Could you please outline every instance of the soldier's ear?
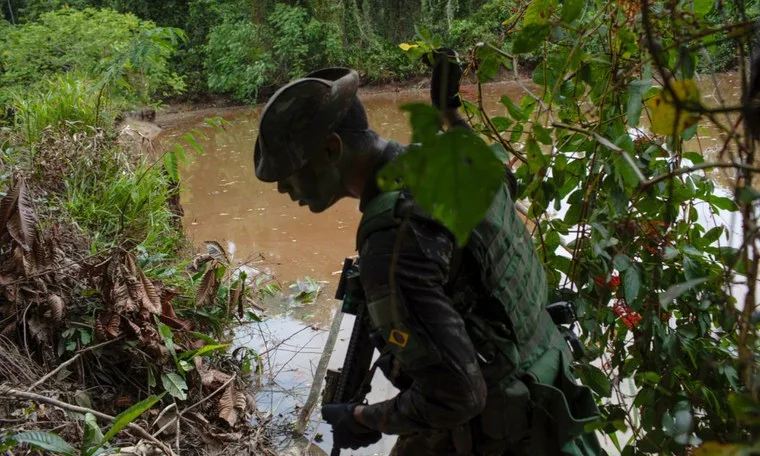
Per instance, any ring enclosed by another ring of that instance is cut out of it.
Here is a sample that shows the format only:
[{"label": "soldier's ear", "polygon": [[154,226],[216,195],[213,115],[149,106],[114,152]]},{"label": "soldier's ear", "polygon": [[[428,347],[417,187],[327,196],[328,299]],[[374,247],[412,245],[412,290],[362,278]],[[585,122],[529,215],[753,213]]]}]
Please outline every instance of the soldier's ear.
[{"label": "soldier's ear", "polygon": [[326,153],[328,160],[332,163],[336,163],[340,160],[343,153],[343,143],[341,138],[337,133],[333,132],[328,137],[325,145]]}]

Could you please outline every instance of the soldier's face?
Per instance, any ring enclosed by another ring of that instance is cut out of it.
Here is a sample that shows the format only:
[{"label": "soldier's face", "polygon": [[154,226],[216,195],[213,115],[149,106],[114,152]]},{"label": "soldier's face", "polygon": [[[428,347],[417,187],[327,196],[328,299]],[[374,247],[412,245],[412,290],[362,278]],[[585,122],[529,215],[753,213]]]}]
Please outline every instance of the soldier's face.
[{"label": "soldier's face", "polygon": [[345,193],[343,189],[341,172],[333,155],[327,150],[322,154],[317,154],[303,167],[287,178],[279,180],[277,184],[279,193],[287,193],[293,201],[297,202],[302,206],[308,206],[310,210],[315,213],[322,212],[337,202]]}]

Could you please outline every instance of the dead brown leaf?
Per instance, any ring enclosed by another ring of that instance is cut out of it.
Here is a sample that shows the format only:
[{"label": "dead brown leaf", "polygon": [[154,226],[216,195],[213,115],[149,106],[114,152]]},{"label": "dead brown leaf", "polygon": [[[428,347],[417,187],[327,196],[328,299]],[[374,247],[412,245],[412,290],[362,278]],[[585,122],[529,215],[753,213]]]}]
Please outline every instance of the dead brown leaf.
[{"label": "dead brown leaf", "polygon": [[210,303],[213,303],[220,284],[216,277],[216,268],[210,265],[203,277],[196,295],[196,306],[200,307]]},{"label": "dead brown leaf", "polygon": [[0,202],[0,232],[3,232],[12,214],[15,210],[17,201],[21,190],[22,184],[25,181],[21,177],[11,191],[7,193],[5,197]]},{"label": "dead brown leaf", "polygon": [[36,236],[37,226],[37,216],[34,210],[32,200],[29,194],[24,180],[20,178],[17,183],[18,191],[18,195],[15,204],[15,210],[12,210],[10,215],[7,220],[6,226],[9,233],[14,240],[20,244],[25,251],[31,251]]},{"label": "dead brown leaf", "polygon": [[191,330],[193,326],[191,322],[180,318],[177,316],[170,302],[162,299],[160,320],[165,324],[175,329]]},{"label": "dead brown leaf", "polygon": [[139,277],[143,287],[142,302],[143,308],[147,309],[150,313],[158,314],[162,312],[161,300],[155,286],[147,277],[142,270],[139,270]]},{"label": "dead brown leaf", "polygon": [[238,442],[243,438],[243,434],[239,432],[235,432],[233,433],[210,433],[209,435],[214,438],[226,442]]},{"label": "dead brown leaf", "polygon": [[129,288],[126,284],[117,282],[111,291],[111,305],[114,311],[118,313],[128,313],[136,311],[137,307],[133,300],[129,292]]},{"label": "dead brown leaf", "polygon": [[39,343],[43,343],[48,342],[52,333],[51,328],[48,323],[36,317],[30,317],[26,322],[27,327],[30,335]]},{"label": "dead brown leaf", "polygon": [[243,292],[244,285],[244,281],[238,279],[237,285],[232,292],[229,301],[227,314],[231,315],[235,307],[239,307],[238,308],[239,317],[242,318],[242,307],[240,306],[241,300],[241,295]]},{"label": "dead brown leaf", "polygon": [[121,323],[121,319],[120,315],[114,312],[109,315],[105,320],[104,328],[106,333],[111,339],[119,337],[121,335],[121,331],[120,327]]},{"label": "dead brown leaf", "polygon": [[60,324],[62,322],[65,315],[66,305],[63,299],[59,296],[55,294],[49,294],[47,300],[51,313],[51,317],[56,324]]},{"label": "dead brown leaf", "polygon": [[7,336],[13,331],[16,329],[18,322],[17,320],[10,323],[1,330],[0,331],[0,336]]},{"label": "dead brown leaf", "polygon": [[228,423],[229,427],[234,427],[240,416],[245,411],[246,405],[246,398],[244,393],[238,390],[233,381],[226,388],[219,401],[219,417]]},{"label": "dead brown leaf", "polygon": [[208,254],[216,261],[225,265],[229,265],[230,261],[224,249],[218,242],[214,241],[205,241],[205,245],[207,249]]}]

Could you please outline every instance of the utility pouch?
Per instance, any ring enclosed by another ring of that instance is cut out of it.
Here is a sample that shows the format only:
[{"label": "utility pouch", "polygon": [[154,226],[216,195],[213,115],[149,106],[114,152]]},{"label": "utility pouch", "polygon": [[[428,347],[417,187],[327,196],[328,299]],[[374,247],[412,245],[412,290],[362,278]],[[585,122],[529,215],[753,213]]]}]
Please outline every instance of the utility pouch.
[{"label": "utility pouch", "polygon": [[533,432],[546,432],[549,436],[542,437],[537,435],[531,436],[532,444],[541,439],[545,443],[550,437],[561,447],[570,441],[585,433],[585,426],[599,418],[599,412],[590,389],[585,386],[578,384],[570,371],[569,363],[565,359],[565,350],[550,349],[541,356],[528,371],[523,378],[529,390],[533,404]]},{"label": "utility pouch", "polygon": [[[480,426],[483,434],[487,437],[486,441],[493,440],[495,445],[504,446],[512,446],[524,438],[529,428],[530,405],[530,391],[524,382],[513,378],[507,379],[501,387],[489,389],[485,407],[480,416]],[[485,448],[481,448],[482,453],[486,454],[490,452]]]}]

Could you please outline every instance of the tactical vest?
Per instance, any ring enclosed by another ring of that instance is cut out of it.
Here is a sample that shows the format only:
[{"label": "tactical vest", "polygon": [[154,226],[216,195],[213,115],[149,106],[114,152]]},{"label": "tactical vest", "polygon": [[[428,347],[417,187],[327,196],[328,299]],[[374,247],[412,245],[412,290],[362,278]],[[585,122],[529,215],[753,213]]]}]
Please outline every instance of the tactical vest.
[{"label": "tactical vest", "polygon": [[[570,356],[567,345],[546,311],[548,288],[544,270],[525,225],[517,214],[507,186],[503,185],[496,195],[484,219],[473,231],[459,255],[470,255],[478,266],[481,285],[490,298],[472,307],[457,301],[466,300],[468,296],[450,296],[456,309],[472,309],[462,315],[481,362],[481,368],[489,388],[488,405],[480,419],[488,438],[506,440],[522,434],[514,418],[522,414],[540,416],[542,413],[528,412],[526,408],[538,406],[552,423],[552,436],[533,436],[534,444],[543,444],[549,437],[570,454],[598,454],[598,443],[593,435],[575,439],[583,434],[585,425],[598,418],[598,412],[589,388],[576,384],[569,368]],[[404,192],[385,192],[375,197],[366,207],[357,232],[357,249],[360,253],[369,236],[375,232],[400,226],[406,218],[415,218],[430,223],[434,220]],[[393,335],[394,329],[404,325],[404,321],[393,321],[388,314],[405,314],[392,309],[379,316],[370,311],[370,319],[386,340]],[[533,454],[550,454],[551,451],[536,447]],[[525,423],[535,429],[547,427],[538,423]],[[477,306],[490,306],[486,310]]]},{"label": "tactical vest", "polygon": [[[518,348],[517,371],[524,371],[533,364],[539,355],[551,345],[565,349],[565,345],[546,311],[548,289],[543,267],[537,255],[531,238],[523,222],[518,216],[506,185],[502,185],[485,218],[472,232],[464,250],[473,257],[480,270],[480,280],[484,289],[489,291],[492,298],[491,303],[498,302],[500,309],[496,309],[508,320],[512,339]],[[357,234],[357,248],[359,253],[370,233],[399,226],[407,216],[431,222],[432,218],[402,192],[386,192],[375,197],[365,209]],[[455,302],[456,307],[467,307]]]}]

